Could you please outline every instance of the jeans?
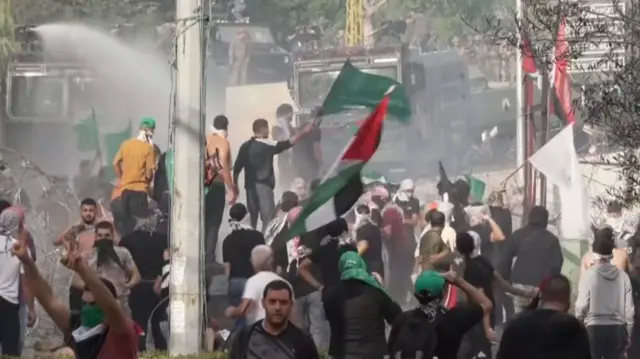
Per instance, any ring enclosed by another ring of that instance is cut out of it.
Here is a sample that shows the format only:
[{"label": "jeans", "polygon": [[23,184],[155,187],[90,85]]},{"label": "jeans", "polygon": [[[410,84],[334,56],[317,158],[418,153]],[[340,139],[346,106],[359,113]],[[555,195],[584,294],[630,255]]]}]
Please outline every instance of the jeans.
[{"label": "jeans", "polygon": [[0,297],[0,345],[2,349],[2,356],[20,357],[21,353],[20,342],[21,337],[20,328],[20,305],[9,302],[2,297]]},{"label": "jeans", "polygon": [[591,325],[586,327],[589,337],[591,355],[592,359],[621,359],[625,358],[625,351],[628,341],[626,326],[620,325]]},{"label": "jeans", "polygon": [[258,183],[246,186],[247,206],[251,221],[252,228],[256,228],[258,220],[258,214],[262,223],[262,232],[264,233],[266,227],[270,221],[274,218],[276,214],[274,198],[274,189],[265,184]]},{"label": "jeans", "polygon": [[328,347],[328,340],[329,330],[328,323],[325,317],[324,309],[322,301],[322,295],[320,291],[316,291],[301,298],[296,299],[294,307],[295,312],[294,316],[301,322],[299,326],[302,329],[308,332],[312,337],[317,347],[318,351],[326,351]]},{"label": "jeans", "polygon": [[[228,301],[231,306],[237,306],[241,303],[247,278],[230,278],[228,285]],[[235,330],[239,330],[243,328],[247,324],[243,317],[236,320]]]},{"label": "jeans", "polygon": [[215,183],[210,186],[204,200],[205,220],[205,249],[206,253],[205,257],[206,263],[211,263],[215,261],[215,256],[218,239],[218,235],[224,214],[226,190],[224,184],[219,183]]},{"label": "jeans", "polygon": [[[147,351],[147,335],[150,329],[153,338],[155,350],[167,350],[167,341],[160,327],[160,322],[164,320],[166,314],[163,310],[163,305],[159,305],[160,299],[157,294],[153,291],[153,283],[148,281],[143,281],[131,289],[129,296],[129,305],[131,312],[131,318],[144,330],[144,334],[139,337],[139,343],[138,347],[140,352]],[[147,327],[150,323],[150,328]]]}]

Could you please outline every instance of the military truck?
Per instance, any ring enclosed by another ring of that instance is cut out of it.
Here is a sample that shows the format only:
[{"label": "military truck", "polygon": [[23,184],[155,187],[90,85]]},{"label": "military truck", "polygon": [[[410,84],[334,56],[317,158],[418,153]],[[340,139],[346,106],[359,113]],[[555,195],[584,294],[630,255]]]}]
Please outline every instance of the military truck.
[{"label": "military truck", "polygon": [[21,123],[38,122],[52,122],[67,123],[87,114],[90,110],[85,104],[90,103],[94,92],[96,77],[93,71],[89,68],[75,63],[70,59],[52,57],[43,52],[39,35],[29,26],[22,26],[15,29],[16,39],[20,44],[20,50],[12,54],[7,69],[5,82],[6,90],[6,111],[9,121]]},{"label": "military truck", "polygon": [[[394,180],[410,177],[418,177],[433,171],[431,166],[424,163],[439,161],[445,154],[451,155],[452,143],[458,143],[461,148],[467,137],[465,123],[469,115],[467,103],[470,88],[466,66],[455,51],[424,53],[404,47],[387,47],[370,49],[323,50],[312,52],[295,54],[292,90],[294,100],[299,107],[298,122],[306,122],[313,108],[321,105],[345,61],[349,59],[354,66],[362,71],[391,78],[403,84],[412,103],[413,117],[409,125],[391,121],[386,122],[380,148],[370,164],[369,170],[382,173]],[[336,158],[353,133],[345,130],[351,128],[366,116],[367,111],[355,111],[337,116],[328,116],[322,123],[323,136],[322,147],[326,159]]]}]

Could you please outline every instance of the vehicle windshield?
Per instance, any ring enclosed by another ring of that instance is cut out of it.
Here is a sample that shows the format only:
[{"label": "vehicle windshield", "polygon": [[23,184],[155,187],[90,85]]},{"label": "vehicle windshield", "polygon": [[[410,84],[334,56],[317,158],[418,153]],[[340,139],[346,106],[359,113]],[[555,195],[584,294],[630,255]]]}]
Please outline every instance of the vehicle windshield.
[{"label": "vehicle windshield", "polygon": [[11,83],[11,89],[9,101],[9,110],[11,116],[19,118],[48,118],[52,117],[59,118],[65,116],[64,105],[65,81],[64,77],[12,75],[10,79]]},{"label": "vehicle windshield", "polygon": [[83,115],[91,112],[94,104],[98,98],[99,94],[97,84],[94,78],[79,76],[69,78],[69,106],[70,113],[74,115]]},{"label": "vehicle windshield", "polygon": [[238,33],[242,30],[246,30],[249,34],[250,42],[259,43],[270,44],[274,44],[275,42],[269,29],[265,27],[245,26],[220,26],[217,31],[216,38],[218,40],[226,43],[230,43],[234,41],[237,37]]},{"label": "vehicle windshield", "polygon": [[[299,72],[298,85],[299,106],[302,108],[313,108],[321,105],[324,99],[330,90],[332,85],[339,73],[339,70],[334,71],[318,72]],[[385,76],[397,80],[398,71],[396,66],[392,67],[382,67],[366,69],[361,69],[362,72]]]}]

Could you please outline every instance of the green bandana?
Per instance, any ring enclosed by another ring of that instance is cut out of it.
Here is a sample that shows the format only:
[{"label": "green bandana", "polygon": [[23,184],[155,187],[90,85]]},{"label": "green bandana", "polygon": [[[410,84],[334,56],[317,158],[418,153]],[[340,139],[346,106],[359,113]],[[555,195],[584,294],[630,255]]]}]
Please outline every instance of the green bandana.
[{"label": "green bandana", "polygon": [[363,259],[358,253],[351,251],[342,254],[339,261],[339,269],[341,273],[341,280],[357,280],[363,282],[372,287],[378,289],[388,296],[389,296],[385,289],[367,270],[366,264]]},{"label": "green bandana", "polygon": [[95,304],[85,304],[82,308],[80,313],[82,326],[89,328],[96,327],[104,322],[104,313],[101,308],[100,308]]}]

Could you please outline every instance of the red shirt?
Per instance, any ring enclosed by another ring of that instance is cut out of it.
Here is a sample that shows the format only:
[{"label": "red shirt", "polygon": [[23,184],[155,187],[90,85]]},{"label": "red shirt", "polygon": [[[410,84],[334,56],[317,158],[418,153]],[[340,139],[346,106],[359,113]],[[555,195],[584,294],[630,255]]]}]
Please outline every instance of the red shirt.
[{"label": "red shirt", "polygon": [[382,228],[387,228],[385,227],[390,226],[391,231],[388,239],[394,243],[399,243],[403,244],[407,241],[406,234],[406,229],[404,225],[404,219],[403,215],[399,209],[394,207],[389,207],[383,211],[382,216]]},{"label": "red shirt", "polygon": [[130,323],[129,329],[125,332],[119,333],[113,330],[108,330],[107,337],[99,354],[97,359],[138,359],[138,340],[139,336],[135,328],[136,328],[134,322],[129,319]]}]

